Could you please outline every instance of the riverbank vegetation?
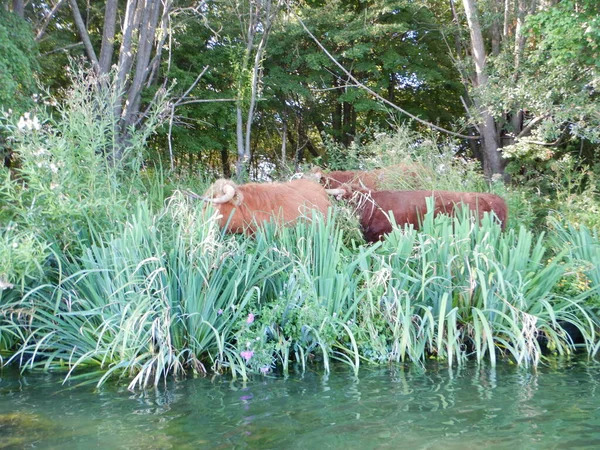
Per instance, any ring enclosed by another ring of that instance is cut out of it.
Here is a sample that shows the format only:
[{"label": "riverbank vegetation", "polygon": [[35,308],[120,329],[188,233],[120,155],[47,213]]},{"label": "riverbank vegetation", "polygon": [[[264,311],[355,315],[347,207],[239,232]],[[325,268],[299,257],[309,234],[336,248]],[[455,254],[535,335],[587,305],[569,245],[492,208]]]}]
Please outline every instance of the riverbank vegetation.
[{"label": "riverbank vegetation", "polygon": [[[511,203],[511,219],[505,232],[492,220],[474,223],[466,212],[455,218],[426,216],[421,231],[399,227],[382,242],[365,246],[349,205],[336,204],[327,220],[316,215],[285,229],[269,223],[252,236],[223,235],[211,209],[183,195],[177,187],[203,188],[197,181],[164,178],[140,165],[147,129],[134,136],[128,156],[120,165],[110,163],[100,150],[112,139],[105,119],[111,114],[91,107],[96,95],[85,75],[80,72],[66,103],[54,117],[29,117],[24,125],[11,128],[13,145],[20,156],[20,169],[4,173],[2,192],[6,200],[3,210],[2,263],[3,283],[13,285],[2,291],[0,338],[4,363],[16,363],[22,367],[65,371],[68,377],[127,377],[132,387],[158,383],[164,377],[189,373],[227,372],[245,378],[251,373],[284,372],[318,362],[326,371],[333,360],[345,362],[355,371],[363,364],[409,361],[418,364],[431,357],[455,366],[471,358],[490,361],[506,360],[533,367],[544,357],[572,354],[576,347],[592,356],[598,352],[598,233],[561,215],[559,206],[543,228],[526,200],[532,194],[497,183],[490,185]],[[410,160],[424,168],[415,183],[427,189],[458,188],[481,191],[488,186],[473,162],[442,153],[430,157],[432,144],[403,129],[359,150],[389,163]]]},{"label": "riverbank vegetation", "polygon": [[[293,62],[285,59],[281,44],[301,35],[301,24],[286,14],[271,31],[281,37],[262,61],[264,94],[253,144],[269,143],[263,152],[251,151],[249,164],[237,173],[239,180],[286,180],[316,163],[328,169],[369,169],[408,163],[417,169],[412,176],[387,179],[388,188],[494,192],[507,200],[510,218],[505,231],[489,217],[477,224],[466,211],[456,217],[426,215],[420,230],[399,226],[381,242],[365,244],[350,204],[336,201],[326,217],[311,214],[290,228],[265,223],[253,236],[223,234],[212,208],[181,193],[185,190],[200,192],[217,176],[235,176],[238,166],[229,156],[239,110],[250,116],[251,60],[230,50],[225,58],[214,44],[201,52],[218,69],[206,72],[210,95],[231,95],[239,100],[227,107],[225,101],[185,112],[204,119],[188,132],[173,113],[188,97],[148,82],[138,122],[126,126],[115,118],[115,106],[122,103],[120,71],[101,73],[72,60],[59,75],[46,72],[46,81],[62,84],[64,90],[21,98],[13,94],[0,119],[3,151],[11,156],[0,170],[0,364],[17,364],[24,370],[62,371],[67,378],[98,382],[122,377],[133,389],[192,374],[227,373],[244,379],[253,374],[284,373],[316,365],[326,371],[335,360],[357,372],[362,364],[423,363],[427,358],[458,366],[471,359],[492,364],[507,362],[532,367],[579,352],[595,357],[600,349],[600,256],[595,117],[582,93],[561,117],[555,111],[562,96],[540,105],[528,121],[539,127],[534,141],[504,142],[502,169],[493,176],[483,170],[482,157],[465,138],[400,122],[362,91],[346,86],[341,97],[315,88],[330,63],[305,40]],[[438,58],[420,66],[413,76],[403,75],[404,87],[389,98],[414,97],[413,112],[433,121],[440,106],[445,127],[459,114],[458,75],[452,75],[451,61],[435,51],[441,44],[428,33],[425,42],[398,43],[408,61],[420,60],[413,46],[438,54]],[[338,49],[349,64],[352,58],[366,59],[365,74],[394,56],[385,52],[386,34],[376,35],[373,53]],[[500,103],[499,78],[490,77],[490,89],[482,94],[498,122],[515,106]],[[542,27],[555,33],[564,25],[558,12],[545,11],[533,23],[531,32],[538,36]],[[337,1],[310,27],[330,27],[341,7],[354,27],[363,22]],[[174,50],[173,72],[181,74],[186,54],[197,65],[184,36]],[[564,63],[558,48],[548,45],[523,50],[534,61],[543,50]],[[178,25],[209,39],[212,30],[188,19]],[[590,23],[589,41],[576,43],[593,53],[596,25]],[[13,52],[25,61],[32,47],[18,41]],[[499,76],[509,63],[498,54],[491,70]],[[32,61],[18,65],[18,73],[36,70]],[[553,137],[563,141],[551,148],[539,143]],[[235,81],[220,74],[233,64]],[[437,106],[419,90],[445,100]],[[0,34],[11,28],[4,17],[0,22]],[[593,64],[587,60],[585,75],[593,77]],[[318,129],[327,115],[332,129]],[[411,1],[398,14],[410,17]],[[433,6],[425,18],[432,21],[437,11]],[[367,36],[355,35],[356,42],[367,42]],[[328,112],[318,105],[339,105]],[[21,83],[21,90],[33,90],[31,84]],[[586,2],[585,18],[594,7]],[[580,111],[578,122],[568,112]],[[289,74],[302,73],[301,83]],[[521,70],[531,68],[523,58]],[[288,140],[297,146],[286,150]]]}]

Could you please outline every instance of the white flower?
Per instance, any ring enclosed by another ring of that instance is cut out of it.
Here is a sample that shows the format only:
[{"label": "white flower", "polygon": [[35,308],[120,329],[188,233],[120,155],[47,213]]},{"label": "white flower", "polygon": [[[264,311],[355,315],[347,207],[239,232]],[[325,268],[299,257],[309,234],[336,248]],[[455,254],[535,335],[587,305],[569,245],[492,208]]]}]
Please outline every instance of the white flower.
[{"label": "white flower", "polygon": [[21,116],[17,124],[18,130],[41,130],[41,124],[37,116],[33,116],[33,119],[30,118],[30,113],[26,112],[23,116]]}]

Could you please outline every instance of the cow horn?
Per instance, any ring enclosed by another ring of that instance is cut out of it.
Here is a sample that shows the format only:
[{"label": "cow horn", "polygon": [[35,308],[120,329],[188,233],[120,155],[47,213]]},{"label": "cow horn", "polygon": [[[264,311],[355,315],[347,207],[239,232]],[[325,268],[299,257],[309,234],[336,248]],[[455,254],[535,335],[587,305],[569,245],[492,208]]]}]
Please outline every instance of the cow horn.
[{"label": "cow horn", "polygon": [[236,192],[236,190],[234,186],[227,184],[228,185],[224,185],[222,189],[224,193],[221,197],[211,198],[205,199],[215,204],[222,204],[227,202],[231,200],[234,196]]},{"label": "cow horn", "polygon": [[330,195],[335,196],[342,196],[346,194],[346,190],[344,189],[338,188],[336,189],[325,189],[325,192]]}]

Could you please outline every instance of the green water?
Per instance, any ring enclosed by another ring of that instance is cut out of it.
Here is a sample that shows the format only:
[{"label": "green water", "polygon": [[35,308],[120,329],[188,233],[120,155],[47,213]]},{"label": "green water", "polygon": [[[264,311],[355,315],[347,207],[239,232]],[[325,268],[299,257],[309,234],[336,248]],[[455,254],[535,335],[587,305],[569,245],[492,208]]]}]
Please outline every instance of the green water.
[{"label": "green water", "polygon": [[58,376],[34,374],[23,376],[5,369],[0,375],[0,448],[60,448],[193,449],[250,448],[306,449],[549,449],[600,448],[600,364],[592,362],[572,362],[533,371],[502,365],[495,369],[473,366],[450,370],[433,366],[421,371],[411,366],[380,369],[362,369],[357,379],[345,367],[337,367],[329,376],[311,372],[286,378],[278,376],[257,377],[245,383],[221,376],[172,382],[157,389],[132,392],[117,384],[102,387],[62,385]]}]

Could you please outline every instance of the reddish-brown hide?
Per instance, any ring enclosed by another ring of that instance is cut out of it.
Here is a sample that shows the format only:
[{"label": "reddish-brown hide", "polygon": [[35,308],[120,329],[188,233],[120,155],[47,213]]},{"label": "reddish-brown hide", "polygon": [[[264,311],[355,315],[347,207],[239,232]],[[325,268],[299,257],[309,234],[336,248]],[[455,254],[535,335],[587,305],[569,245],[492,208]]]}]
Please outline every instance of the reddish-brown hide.
[{"label": "reddish-brown hide", "polygon": [[230,180],[219,179],[208,190],[204,196],[205,200],[212,201],[221,216],[220,221],[221,228],[226,226],[229,233],[254,232],[256,225],[274,218],[279,224],[291,224],[303,216],[311,217],[311,209],[315,209],[326,215],[330,203],[329,196],[321,185],[312,181],[301,179],[291,181],[287,183],[250,183],[238,186]]},{"label": "reddish-brown hide", "polygon": [[365,171],[338,171],[324,172],[320,167],[314,167],[309,173],[305,174],[305,178],[317,181],[323,185],[326,189],[335,189],[339,188],[343,185],[354,185],[358,187],[373,190],[379,189],[392,182],[399,177],[403,176],[412,178],[416,177],[417,166],[412,164],[399,164],[385,168]]},{"label": "reddish-brown hide", "polygon": [[508,209],[505,201],[497,195],[486,193],[439,191],[424,190],[408,191],[372,191],[342,186],[342,193],[343,197],[352,201],[356,206],[365,239],[369,242],[374,242],[382,238],[386,234],[392,231],[392,225],[388,217],[390,210],[397,225],[412,224],[417,230],[424,215],[427,211],[426,199],[431,196],[434,200],[434,215],[443,214],[454,215],[456,210],[464,203],[471,211],[475,211],[480,220],[485,212],[494,213],[504,229],[508,216]]}]

